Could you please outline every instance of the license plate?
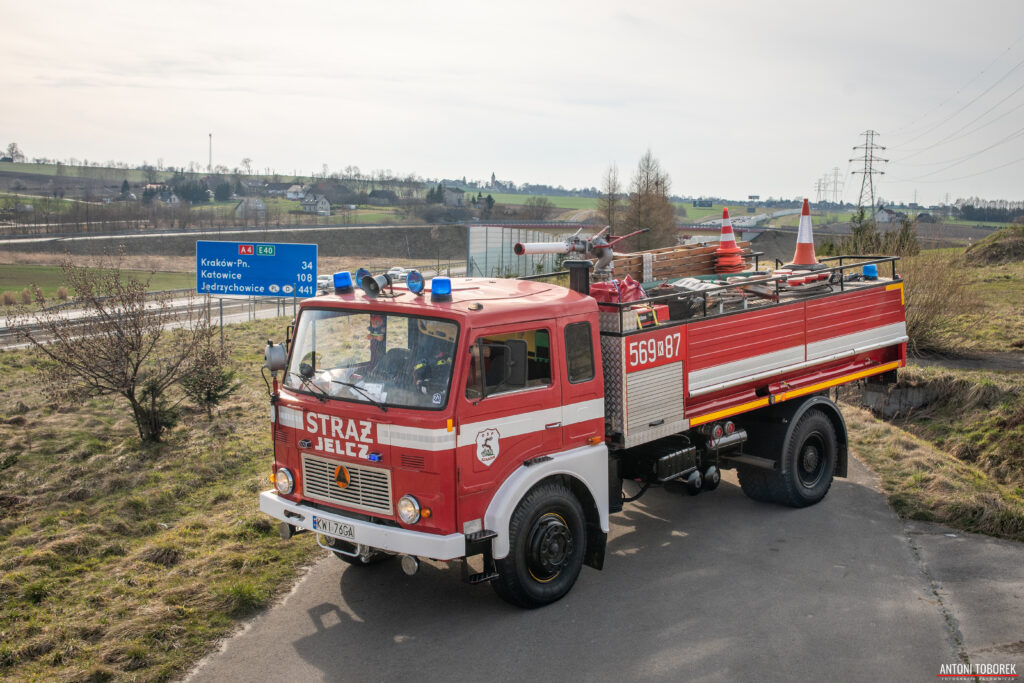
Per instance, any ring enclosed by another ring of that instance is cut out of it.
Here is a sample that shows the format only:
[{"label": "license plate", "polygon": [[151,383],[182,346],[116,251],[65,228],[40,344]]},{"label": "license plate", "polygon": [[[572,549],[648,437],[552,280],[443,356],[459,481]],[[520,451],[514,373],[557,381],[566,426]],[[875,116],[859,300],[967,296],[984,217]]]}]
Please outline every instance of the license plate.
[{"label": "license plate", "polygon": [[321,518],[314,515],[312,518],[313,530],[330,536],[355,540],[355,531],[352,525],[328,519]]}]

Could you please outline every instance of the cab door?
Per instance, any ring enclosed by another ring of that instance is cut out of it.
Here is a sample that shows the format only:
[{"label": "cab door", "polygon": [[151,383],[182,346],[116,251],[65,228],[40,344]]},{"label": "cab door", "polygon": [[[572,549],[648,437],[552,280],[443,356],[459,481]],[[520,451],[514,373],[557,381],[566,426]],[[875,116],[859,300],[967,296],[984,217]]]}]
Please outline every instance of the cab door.
[{"label": "cab door", "polygon": [[564,373],[560,354],[554,352],[556,326],[545,321],[480,329],[470,341],[471,349],[461,374],[467,381],[457,397],[459,418],[456,459],[459,473],[459,490],[463,495],[485,490],[502,481],[526,460],[562,450],[561,386],[558,378]]},{"label": "cab door", "polygon": [[586,445],[595,437],[603,439],[605,430],[604,389],[600,349],[600,332],[592,315],[579,315],[559,319],[558,351],[564,360],[559,377],[562,389],[563,448],[567,450]]}]

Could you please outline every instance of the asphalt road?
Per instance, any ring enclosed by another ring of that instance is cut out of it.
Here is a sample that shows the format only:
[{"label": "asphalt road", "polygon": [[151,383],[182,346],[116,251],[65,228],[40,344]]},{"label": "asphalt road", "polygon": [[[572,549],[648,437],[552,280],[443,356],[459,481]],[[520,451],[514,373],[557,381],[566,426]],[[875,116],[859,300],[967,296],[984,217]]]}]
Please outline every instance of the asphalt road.
[{"label": "asphalt road", "polygon": [[[251,622],[190,674],[191,681],[261,680],[282,681],[498,680],[935,681],[941,665],[961,661],[1011,663],[1024,675],[1024,545],[957,533],[932,525],[904,524],[894,515],[875,486],[874,476],[859,462],[851,462],[851,479],[837,480],[830,495],[820,505],[801,511],[750,502],[728,475],[717,491],[692,498],[656,489],[615,516],[605,570],[586,569],[566,599],[540,610],[525,611],[506,605],[487,587],[462,585],[457,569],[423,566],[417,576],[405,577],[395,561],[369,568],[350,568],[331,556],[316,564],[283,601]],[[291,542],[313,543],[307,535]]]}]

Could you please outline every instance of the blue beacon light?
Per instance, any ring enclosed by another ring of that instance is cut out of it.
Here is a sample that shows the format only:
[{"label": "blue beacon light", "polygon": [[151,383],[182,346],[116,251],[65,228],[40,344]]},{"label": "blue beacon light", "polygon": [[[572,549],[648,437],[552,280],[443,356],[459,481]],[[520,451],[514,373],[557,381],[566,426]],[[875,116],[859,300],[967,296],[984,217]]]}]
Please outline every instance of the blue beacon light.
[{"label": "blue beacon light", "polygon": [[446,277],[436,277],[431,280],[431,301],[451,301],[452,286],[450,278]]},{"label": "blue beacon light", "polygon": [[416,295],[420,295],[423,291],[425,283],[423,276],[417,270],[413,270],[408,273],[406,280],[406,285],[409,291]]},{"label": "blue beacon light", "polygon": [[353,290],[353,282],[351,273],[348,271],[335,272],[333,276],[335,294],[351,293]]}]

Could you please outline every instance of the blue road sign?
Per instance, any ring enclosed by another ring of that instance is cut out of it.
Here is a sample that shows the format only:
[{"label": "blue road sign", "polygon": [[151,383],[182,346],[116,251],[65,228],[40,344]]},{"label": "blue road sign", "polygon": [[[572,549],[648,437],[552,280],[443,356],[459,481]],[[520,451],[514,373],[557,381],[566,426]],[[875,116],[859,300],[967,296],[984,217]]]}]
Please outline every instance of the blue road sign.
[{"label": "blue road sign", "polygon": [[220,295],[310,297],[316,295],[317,267],[317,245],[311,244],[204,241],[196,241],[197,292],[205,294]]}]

